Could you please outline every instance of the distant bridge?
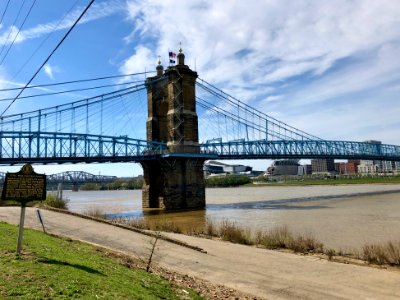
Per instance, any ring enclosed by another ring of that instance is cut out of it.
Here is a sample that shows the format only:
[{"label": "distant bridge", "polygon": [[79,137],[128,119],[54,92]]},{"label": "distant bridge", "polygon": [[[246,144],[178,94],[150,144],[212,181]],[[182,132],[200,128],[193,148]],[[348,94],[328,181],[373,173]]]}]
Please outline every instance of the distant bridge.
[{"label": "distant bridge", "polygon": [[112,182],[118,178],[115,176],[95,175],[87,172],[79,171],[68,171],[49,175],[47,175],[47,182],[50,183],[76,184],[93,183],[103,183]]},{"label": "distant bridge", "polygon": [[[101,183],[99,184],[109,183],[114,181],[118,178],[116,176],[96,175],[87,172],[81,171],[65,171],[67,172],[62,172],[46,176],[46,180],[47,182],[48,188],[55,187],[60,183],[62,184],[71,186],[72,189],[77,189],[80,185],[88,183]],[[6,173],[0,171],[0,184],[4,183]]]}]

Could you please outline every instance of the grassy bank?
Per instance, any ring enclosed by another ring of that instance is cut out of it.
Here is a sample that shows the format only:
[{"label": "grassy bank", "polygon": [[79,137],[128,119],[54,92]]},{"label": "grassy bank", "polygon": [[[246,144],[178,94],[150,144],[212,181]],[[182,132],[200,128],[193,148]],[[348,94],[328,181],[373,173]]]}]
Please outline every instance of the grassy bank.
[{"label": "grassy bank", "polygon": [[292,186],[315,185],[331,185],[354,184],[393,184],[400,183],[400,176],[391,176],[389,177],[366,177],[344,178],[335,178],[317,179],[305,178],[297,180],[270,181],[262,180],[258,180],[260,181],[255,180],[253,186],[261,186],[265,185],[278,186]]},{"label": "grassy bank", "polygon": [[220,176],[210,177],[205,180],[206,186],[207,187],[235,187],[251,183],[251,179],[247,176],[243,175],[229,175],[227,176]]},{"label": "grassy bank", "polygon": [[[58,198],[56,193],[52,192],[48,192],[46,198],[46,200],[42,201],[31,201],[26,204],[27,207],[36,207],[47,206],[66,210],[68,209],[68,205],[69,199],[65,198],[66,197]],[[0,206],[20,206],[21,204],[20,202],[12,200],[1,200],[0,198]]]},{"label": "grassy bank", "polygon": [[19,257],[15,253],[17,230],[16,226],[0,223],[0,298],[47,299],[67,298],[94,299],[202,299],[192,291],[175,286],[159,276],[121,264],[115,259],[108,257],[90,245],[70,240],[62,239],[46,235],[40,232],[26,229],[24,233],[23,255]]}]

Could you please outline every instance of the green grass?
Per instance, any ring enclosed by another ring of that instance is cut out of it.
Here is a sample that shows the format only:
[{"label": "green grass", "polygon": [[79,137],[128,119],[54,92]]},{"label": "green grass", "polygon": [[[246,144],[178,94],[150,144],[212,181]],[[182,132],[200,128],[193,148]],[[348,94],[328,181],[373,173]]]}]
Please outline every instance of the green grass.
[{"label": "green grass", "polygon": [[120,263],[115,259],[108,257],[94,247],[80,242],[49,236],[37,231],[25,229],[22,256],[16,256],[15,249],[18,230],[16,226],[0,223],[0,299],[68,299],[72,298],[79,299],[183,299],[202,299],[191,290],[188,295],[181,295],[182,288],[175,287],[166,280],[159,276],[139,269],[134,269]]},{"label": "green grass", "polygon": [[210,177],[206,179],[206,187],[234,187],[251,183],[251,181],[249,177],[244,175],[230,175],[226,176],[222,176]]}]

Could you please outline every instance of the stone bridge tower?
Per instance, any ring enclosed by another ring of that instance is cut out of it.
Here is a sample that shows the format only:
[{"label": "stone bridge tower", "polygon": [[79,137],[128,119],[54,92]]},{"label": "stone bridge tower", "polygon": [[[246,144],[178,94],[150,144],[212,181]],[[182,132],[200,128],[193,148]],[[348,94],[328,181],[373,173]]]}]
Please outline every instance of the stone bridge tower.
[{"label": "stone bridge tower", "polygon": [[142,208],[184,209],[199,208],[205,207],[205,187],[203,171],[204,159],[199,157],[200,151],[198,140],[198,119],[196,111],[195,90],[195,83],[198,76],[196,72],[192,71],[184,62],[185,57],[181,48],[177,57],[178,61],[177,65],[168,67],[165,71],[160,63],[157,67],[157,75],[146,80],[148,100],[147,140],[167,143],[167,153],[157,161],[141,161],[144,173],[144,184],[142,190]]}]

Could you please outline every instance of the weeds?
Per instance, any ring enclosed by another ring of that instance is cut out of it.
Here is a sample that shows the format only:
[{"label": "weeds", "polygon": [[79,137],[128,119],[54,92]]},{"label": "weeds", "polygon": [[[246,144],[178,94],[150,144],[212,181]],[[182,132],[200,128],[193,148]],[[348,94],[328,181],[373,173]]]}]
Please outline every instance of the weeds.
[{"label": "weeds", "polygon": [[121,219],[116,221],[117,223],[121,223],[125,225],[137,228],[142,229],[157,231],[165,231],[177,233],[182,233],[182,231],[180,227],[175,223],[167,220],[156,220],[150,221],[142,219]]},{"label": "weeds", "polygon": [[[260,246],[269,249],[287,249],[297,253],[316,253],[325,254],[330,261],[335,256],[344,256],[361,259],[371,264],[376,264],[380,265],[385,264],[400,266],[400,242],[388,242],[384,245],[368,244],[363,247],[361,254],[351,253],[346,254],[340,249],[337,251],[331,248],[324,250],[324,245],[309,233],[305,234],[294,234],[285,226],[281,226],[265,231],[260,230],[253,233],[248,229],[240,227],[234,222],[228,220],[224,220],[220,223],[216,223],[208,218],[203,230],[197,230],[185,231],[186,234],[202,235],[210,237],[215,237],[235,243]],[[164,220],[152,220],[134,219],[132,220],[118,220],[117,222],[129,226],[157,231],[167,231],[181,233],[184,231],[175,223]]]},{"label": "weeds", "polygon": [[304,236],[300,235],[299,235],[291,239],[290,240],[287,248],[292,250],[295,252],[306,253],[310,252],[317,253],[323,253],[323,244],[315,239],[310,233],[309,233]]},{"label": "weeds", "polygon": [[395,265],[400,265],[400,242],[395,243],[391,242],[389,242],[386,244],[386,248],[387,258],[388,263]]},{"label": "weeds", "polygon": [[289,231],[286,226],[280,226],[272,229],[266,232],[258,232],[256,235],[256,239],[255,243],[259,245],[263,246],[268,249],[289,249],[295,252],[306,253],[310,252],[319,253],[323,253],[323,244],[315,239],[311,234],[301,235],[295,235]]},{"label": "weeds", "polygon": [[104,219],[105,218],[105,214],[103,210],[100,208],[95,206],[87,208],[84,212],[83,210],[83,215],[84,215],[100,219]]},{"label": "weeds", "polygon": [[326,250],[325,253],[328,257],[328,260],[332,260],[332,258],[336,255],[336,251],[333,249],[330,248]]},{"label": "weeds", "polygon": [[219,235],[218,234],[217,228],[212,220],[208,219],[207,220],[205,227],[205,232],[203,233],[211,237]]},{"label": "weeds", "polygon": [[395,243],[393,242],[388,242],[382,245],[374,244],[368,244],[363,247],[362,252],[361,258],[369,263],[381,265],[384,264],[395,265],[400,266],[400,242]]},{"label": "weeds", "polygon": [[258,241],[257,239],[257,244],[261,245],[268,249],[274,249],[285,248],[289,245],[289,241],[292,237],[292,236],[289,232],[288,228],[285,226],[280,226],[282,227],[277,227],[270,230],[266,232],[259,232],[256,234]]},{"label": "weeds", "polygon": [[253,245],[254,243],[253,239],[251,237],[251,233],[249,229],[244,229],[237,226],[234,222],[226,220],[224,220],[221,225],[219,229],[219,235],[222,239],[236,243],[247,245]]}]

